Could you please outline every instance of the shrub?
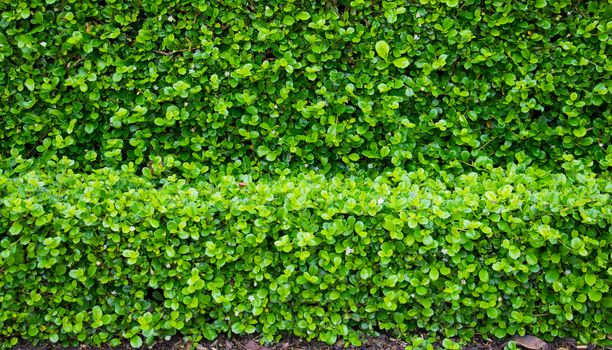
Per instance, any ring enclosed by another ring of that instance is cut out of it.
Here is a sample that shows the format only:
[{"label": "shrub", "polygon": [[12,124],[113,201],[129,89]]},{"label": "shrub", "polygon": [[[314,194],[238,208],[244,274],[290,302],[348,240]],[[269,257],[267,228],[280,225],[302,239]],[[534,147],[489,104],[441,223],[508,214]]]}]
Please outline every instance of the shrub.
[{"label": "shrub", "polygon": [[159,185],[127,172],[104,169],[86,175],[64,168],[68,162],[59,162],[53,171],[26,171],[17,176],[0,175],[0,230],[5,233],[0,241],[0,335],[8,341],[13,337],[67,343],[73,341],[116,344],[123,336],[137,345],[179,332],[197,341],[203,337],[211,339],[222,333],[261,333],[268,342],[285,332],[332,343],[340,336],[358,345],[360,334],[388,330],[407,337],[416,327],[466,341],[476,334],[501,337],[526,332],[547,339],[554,336],[575,337],[584,342],[603,341],[610,332],[610,230],[612,218],[611,183],[585,171],[567,175],[514,166],[458,176],[442,173],[437,178],[423,169],[411,173],[397,169],[373,179],[337,176],[329,178],[315,172],[254,183],[230,176],[196,184],[170,178]]},{"label": "shrub", "polygon": [[190,178],[207,176],[210,169],[257,175],[309,164],[326,173],[364,168],[369,164],[375,168],[444,169],[459,174],[483,155],[499,166],[526,156],[559,172],[558,163],[578,158],[593,162],[595,170],[606,170],[612,161],[610,99],[609,23],[606,18],[607,3],[596,1],[489,1],[423,0],[418,3],[367,0],[314,2],[304,1],[243,1],[229,0],[206,2],[146,0],[136,1],[20,1],[6,2],[0,20],[0,83],[3,103],[0,107],[0,154],[7,158],[11,147],[24,156],[48,159],[54,155],[74,159],[86,170],[132,162],[142,169],[169,156],[177,165],[165,170]]},{"label": "shrub", "polygon": [[[448,348],[456,348],[476,335],[487,337],[529,333],[548,339],[560,335],[610,345],[610,283],[612,120],[610,113],[609,5],[603,1],[423,0],[416,1],[330,0],[321,1],[51,0],[17,0],[0,4],[0,233],[0,342],[9,348],[20,337],[33,341],[111,343],[127,339],[136,347],[176,333],[194,340],[226,334],[260,333],[266,342],[286,333],[333,343],[338,337],[357,345],[361,334],[391,331],[407,339],[418,329],[432,332]],[[425,341],[416,337],[412,345],[419,347]]]}]

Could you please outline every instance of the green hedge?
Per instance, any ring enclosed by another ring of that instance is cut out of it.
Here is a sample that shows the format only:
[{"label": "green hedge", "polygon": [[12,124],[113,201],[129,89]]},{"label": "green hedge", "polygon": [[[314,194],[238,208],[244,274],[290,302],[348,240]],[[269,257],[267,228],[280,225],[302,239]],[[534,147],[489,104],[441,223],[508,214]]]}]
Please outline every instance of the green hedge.
[{"label": "green hedge", "polygon": [[133,170],[120,172],[103,168],[90,174],[73,173],[68,160],[57,162],[51,171],[24,171],[18,176],[0,175],[0,233],[0,300],[0,339],[49,340],[65,344],[70,341],[117,344],[120,338],[128,338],[134,346],[178,333],[193,339],[213,338],[220,333],[260,333],[267,342],[286,332],[331,343],[341,337],[357,345],[359,334],[388,330],[409,339],[416,329],[430,331],[456,341],[467,341],[475,335],[498,337],[528,333],[547,339],[555,336],[575,338],[582,342],[603,342],[612,329],[610,322],[611,245],[612,209],[610,205],[611,182],[586,171],[551,174],[538,168],[511,166],[457,176],[396,169],[374,179],[339,176],[328,178],[315,172],[260,182],[228,176],[196,184],[172,177],[157,184],[134,175]]},{"label": "green hedge", "polygon": [[606,171],[612,163],[610,98],[612,61],[608,58],[611,26],[607,1],[426,0],[414,1],[331,0],[327,1],[230,0],[212,1],[168,0],[117,1],[113,0],[14,0],[0,4],[0,120],[0,155],[7,158],[11,149],[24,156],[49,159],[54,155],[74,159],[86,170],[132,162],[140,168],[170,156],[182,164],[167,171],[193,179],[224,167],[233,173],[267,174],[284,167],[298,168],[307,163],[324,171],[394,167],[447,169],[459,174],[483,155],[499,166],[516,161],[519,153],[559,171],[558,163],[576,158],[592,161],[595,170]]},{"label": "green hedge", "polygon": [[538,0],[430,0],[408,1],[342,0],[135,0],[17,0],[0,2],[0,339],[0,347],[14,345],[18,338],[66,343],[118,344],[124,338],[136,346],[176,334],[198,340],[223,334],[259,333],[268,342],[287,332],[332,343],[339,337],[357,345],[362,334],[389,331],[424,348],[426,342],[412,334],[426,330],[452,350],[475,336],[498,337],[528,333],[547,339],[557,336],[609,345],[611,261],[612,124],[609,2],[604,1]]}]

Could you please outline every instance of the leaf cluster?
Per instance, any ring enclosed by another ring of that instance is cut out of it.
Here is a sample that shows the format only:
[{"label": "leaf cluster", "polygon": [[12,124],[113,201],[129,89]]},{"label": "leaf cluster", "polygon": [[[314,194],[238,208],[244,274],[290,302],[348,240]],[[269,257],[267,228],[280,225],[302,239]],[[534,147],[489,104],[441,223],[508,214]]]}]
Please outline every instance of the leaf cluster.
[{"label": "leaf cluster", "polygon": [[215,338],[220,333],[242,334],[259,333],[268,342],[287,332],[332,343],[341,337],[358,346],[360,335],[388,331],[407,338],[417,328],[462,341],[469,341],[476,333],[498,337],[529,333],[544,337],[572,337],[584,342],[602,342],[610,331],[610,249],[612,220],[611,183],[588,172],[569,175],[513,166],[457,176],[442,172],[438,178],[422,169],[412,173],[397,169],[373,179],[339,176],[329,177],[313,172],[239,186],[241,179],[225,175],[214,182],[189,183],[183,179],[153,183],[130,172],[102,169],[89,174],[75,173],[59,164],[55,172],[29,171],[16,176],[0,175],[0,232],[7,232],[0,237],[0,339],[49,340],[66,344],[81,342],[118,344],[123,336],[136,346],[179,333],[196,341]]},{"label": "leaf cluster", "polygon": [[413,171],[420,167],[463,173],[481,157],[488,157],[498,166],[527,157],[560,172],[559,163],[579,158],[591,163],[596,171],[606,171],[612,162],[610,99],[610,77],[608,4],[597,1],[489,1],[423,0],[418,2],[354,0],[321,4],[305,1],[203,1],[197,2],[149,0],[133,1],[17,1],[5,3],[0,20],[0,97],[4,103],[0,106],[0,157],[10,157],[9,151],[46,160],[54,156],[74,159],[85,171],[132,162],[141,170],[170,156],[176,165],[162,170],[189,178],[207,177],[212,169],[233,174],[271,175],[281,170],[317,166],[325,173],[373,168],[379,171],[399,166]]},{"label": "leaf cluster", "polygon": [[[332,343],[341,338],[357,346],[361,335],[390,331],[409,339],[418,328],[440,337],[442,346],[453,350],[476,335],[494,337],[530,333],[546,339],[556,336],[609,344],[610,316],[612,181],[608,170],[612,162],[611,73],[609,4],[603,1],[428,0],[410,1],[340,0],[228,0],[212,1],[158,0],[14,0],[0,3],[0,343],[13,346],[19,337],[74,345],[79,342],[118,344],[128,338],[134,348],[177,333],[196,341],[222,334],[261,334],[264,341],[273,341],[285,333]],[[433,340],[413,337],[412,347],[429,348]]]}]

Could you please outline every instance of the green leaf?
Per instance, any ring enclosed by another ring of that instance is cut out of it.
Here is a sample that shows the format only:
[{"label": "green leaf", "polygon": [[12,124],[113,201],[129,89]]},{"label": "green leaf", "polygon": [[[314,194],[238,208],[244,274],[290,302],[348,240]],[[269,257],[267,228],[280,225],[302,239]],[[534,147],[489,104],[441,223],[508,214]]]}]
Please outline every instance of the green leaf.
[{"label": "green leaf", "polygon": [[380,149],[380,156],[383,158],[388,156],[390,152],[390,148],[387,146],[385,146]]},{"label": "green leaf", "polygon": [[457,7],[458,5],[458,0],[445,0],[445,4],[446,2],[447,6],[452,7]]},{"label": "green leaf", "polygon": [[18,234],[22,231],[23,227],[19,222],[13,222],[13,223],[9,229],[9,234],[13,235],[17,235]]},{"label": "green leaf", "polygon": [[584,137],[586,135],[587,131],[588,130],[584,127],[579,127],[581,128],[573,129],[573,134],[577,137]]},{"label": "green leaf", "polygon": [[481,281],[481,282],[485,283],[489,282],[489,275],[487,270],[483,269],[482,268],[479,272],[479,278]]},{"label": "green leaf", "polygon": [[59,337],[58,334],[54,333],[49,336],[49,341],[52,343],[57,343],[59,341]]},{"label": "green leaf", "polygon": [[232,324],[231,329],[233,333],[238,334],[242,334],[245,327],[241,322],[236,322]]},{"label": "green leaf", "polygon": [[442,343],[442,344],[445,349],[449,349],[454,350],[459,349],[462,347],[457,343],[453,342],[451,339],[445,338]]},{"label": "green leaf", "polygon": [[173,84],[173,88],[178,91],[184,91],[189,89],[191,85],[183,81],[179,80]]},{"label": "green leaf", "polygon": [[98,306],[94,306],[93,311],[93,316],[94,320],[97,320],[102,318],[103,317],[103,313],[101,308]]},{"label": "green leaf", "polygon": [[545,278],[546,282],[551,283],[556,282],[559,278],[559,272],[556,270],[547,270],[545,274]]},{"label": "green leaf", "polygon": [[535,5],[536,8],[543,8],[547,6],[547,1],[545,0],[536,0]]},{"label": "green leaf", "polygon": [[144,29],[140,29],[138,34],[136,37],[136,41],[139,43],[145,43],[150,42],[153,37],[152,33],[150,30]]},{"label": "green leaf", "polygon": [[404,68],[408,67],[410,63],[409,59],[405,58],[406,57],[402,57],[394,60],[393,63],[396,67],[400,68]]},{"label": "green leaf", "polygon": [[433,266],[429,273],[429,276],[432,281],[434,281],[438,280],[439,276],[439,272],[437,268]]},{"label": "green leaf", "polygon": [[390,48],[386,41],[381,41],[383,40],[376,42],[375,47],[376,51],[379,56],[385,60],[387,59],[390,49]]},{"label": "green leaf", "polygon": [[133,348],[139,348],[141,347],[143,343],[141,337],[137,335],[135,336],[134,336],[130,339],[130,343]]},{"label": "green leaf", "polygon": [[585,278],[585,282],[590,286],[592,286],[596,283],[597,279],[595,275],[593,274],[586,274],[584,278]]},{"label": "green leaf", "polygon": [[35,87],[35,82],[31,78],[27,78],[29,79],[26,79],[25,84],[24,84],[28,90],[33,91]]},{"label": "green leaf", "polygon": [[310,15],[308,12],[302,11],[296,15],[296,19],[297,18],[303,21],[310,19],[311,16]]},{"label": "green leaf", "polygon": [[521,256],[521,251],[519,248],[512,246],[514,247],[510,247],[509,250],[508,254],[511,258],[516,260],[517,259]]},{"label": "green leaf", "polygon": [[206,324],[203,328],[203,334],[205,338],[211,341],[217,338],[218,334],[214,327],[212,325]]},{"label": "green leaf", "polygon": [[594,290],[589,290],[588,292],[588,296],[591,301],[595,302],[599,302],[602,298],[602,294],[600,291]]}]

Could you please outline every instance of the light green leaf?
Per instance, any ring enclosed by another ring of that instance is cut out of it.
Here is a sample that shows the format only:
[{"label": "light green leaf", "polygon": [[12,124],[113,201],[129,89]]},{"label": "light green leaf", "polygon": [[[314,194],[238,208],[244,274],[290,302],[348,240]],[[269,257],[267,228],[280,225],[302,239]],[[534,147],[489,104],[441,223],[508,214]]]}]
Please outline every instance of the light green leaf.
[{"label": "light green leaf", "polygon": [[101,308],[98,306],[94,306],[93,311],[93,316],[94,320],[97,320],[102,318],[103,317],[103,313]]},{"label": "light green leaf", "polygon": [[310,14],[308,12],[302,11],[296,15],[296,19],[297,18],[304,21],[310,19]]},{"label": "light green leaf", "polygon": [[58,334],[54,333],[49,336],[49,341],[53,343],[57,343],[59,341],[59,337]]},{"label": "light green leaf", "polygon": [[136,41],[140,43],[146,43],[152,40],[153,36],[152,32],[149,30],[142,28],[144,29],[140,29],[138,34],[136,37]]},{"label": "light green leaf", "polygon": [[479,272],[479,277],[482,282],[485,283],[489,282],[489,275],[487,271],[488,270],[482,269]]},{"label": "light green leaf", "polygon": [[9,234],[13,235],[17,235],[18,234],[22,231],[23,227],[19,222],[14,222],[9,229]]},{"label": "light green leaf", "polygon": [[217,332],[214,327],[208,324],[205,324],[202,330],[205,338],[212,341],[213,340],[218,336]]},{"label": "light green leaf", "polygon": [[29,78],[25,80],[25,85],[28,90],[33,91],[35,87],[35,83],[33,79]]},{"label": "light green leaf", "polygon": [[142,345],[142,338],[141,340],[140,336],[137,335],[135,336],[134,336],[130,339],[130,343],[132,347],[136,348],[140,348]]},{"label": "light green leaf", "polygon": [[577,137],[584,137],[586,135],[587,131],[588,130],[584,127],[581,127],[573,130],[573,134]]},{"label": "light green leaf", "polygon": [[380,152],[380,156],[384,158],[385,157],[390,154],[390,148],[386,146],[385,146],[381,148]]},{"label": "light green leaf", "polygon": [[546,282],[551,283],[552,283],[558,280],[559,278],[559,272],[556,270],[548,270],[545,274],[545,278]]},{"label": "light green leaf", "polygon": [[393,63],[396,67],[401,68],[407,68],[410,63],[410,62],[407,58],[403,57],[402,57],[394,60]]},{"label": "light green leaf", "polygon": [[591,301],[596,302],[600,301],[602,298],[602,294],[600,291],[594,290],[589,290],[588,292],[588,296]]},{"label": "light green leaf", "polygon": [[241,334],[243,331],[245,327],[244,326],[241,322],[236,322],[232,324],[231,329],[233,333],[237,334]]},{"label": "light green leaf", "polygon": [[439,277],[439,272],[437,268],[433,266],[429,273],[429,276],[432,281],[436,281]]},{"label": "light green leaf", "polygon": [[589,286],[593,286],[596,282],[597,279],[595,275],[591,274],[586,274],[585,277],[585,281]]},{"label": "light green leaf", "polygon": [[375,47],[377,54],[382,58],[386,60],[388,56],[390,49],[390,48],[386,41],[381,41],[383,40],[376,42]]}]

